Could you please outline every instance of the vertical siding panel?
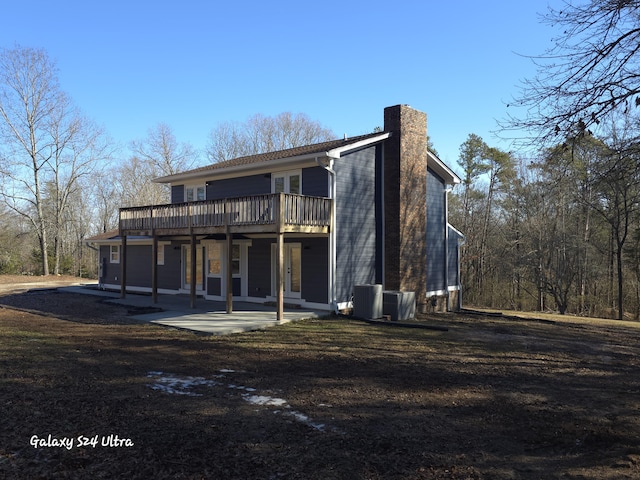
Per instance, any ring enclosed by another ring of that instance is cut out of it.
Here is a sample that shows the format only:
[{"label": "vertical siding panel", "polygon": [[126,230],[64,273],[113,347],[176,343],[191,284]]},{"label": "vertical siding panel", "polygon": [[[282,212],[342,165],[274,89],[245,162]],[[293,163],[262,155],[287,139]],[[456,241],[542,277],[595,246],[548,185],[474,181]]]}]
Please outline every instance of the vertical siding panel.
[{"label": "vertical siding panel", "polygon": [[275,240],[271,239],[253,239],[251,246],[248,250],[248,294],[252,297],[268,297],[271,293],[271,243]]},{"label": "vertical siding panel", "polygon": [[448,280],[449,286],[457,286],[460,284],[459,273],[459,242],[462,238],[456,230],[448,226],[449,237],[448,250]]},{"label": "vertical siding panel", "polygon": [[445,242],[446,217],[445,206],[445,185],[443,180],[439,177],[430,169],[428,169],[427,176],[427,229],[426,233],[427,239],[427,284],[426,288],[427,292],[431,291],[446,290],[445,271],[445,257],[446,253]]},{"label": "vertical siding panel", "polygon": [[376,283],[376,271],[376,147],[372,146],[346,155],[334,163],[336,174],[336,217],[337,255],[336,282],[338,303],[350,300],[354,285]]},{"label": "vertical siding panel", "polygon": [[302,244],[302,254],[301,258],[302,266],[302,277],[301,281],[302,293],[302,298],[309,302],[321,303],[325,304],[329,302],[328,279],[328,244],[329,240],[326,236],[322,238],[309,238],[295,239],[291,241],[300,241]]},{"label": "vertical siding panel", "polygon": [[184,185],[172,185],[171,188],[171,203],[180,203],[184,202]]},{"label": "vertical siding panel", "polygon": [[207,182],[206,191],[206,199],[221,199],[235,197],[241,195],[246,196],[267,194],[271,192],[271,180],[269,175],[253,175],[244,177],[232,178]]},{"label": "vertical siding panel", "polygon": [[323,168],[319,166],[302,169],[302,186],[304,195],[322,197],[328,197],[328,172]]}]

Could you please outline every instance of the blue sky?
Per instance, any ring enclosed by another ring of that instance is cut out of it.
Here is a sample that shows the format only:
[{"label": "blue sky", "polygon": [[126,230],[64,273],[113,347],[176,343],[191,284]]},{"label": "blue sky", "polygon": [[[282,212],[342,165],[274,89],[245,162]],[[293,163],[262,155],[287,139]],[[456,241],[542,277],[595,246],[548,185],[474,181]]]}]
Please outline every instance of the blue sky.
[{"label": "blue sky", "polygon": [[153,0],[65,1],[38,0],[26,2],[7,2],[1,9],[0,48],[19,46],[44,48],[58,65],[61,85],[83,112],[125,147],[132,140],[144,138],[149,130],[162,121],[171,126],[178,140],[203,150],[209,131],[222,121],[243,121],[254,114],[273,115],[287,111],[306,114],[340,136],[365,134],[382,125],[383,107],[403,103],[428,113],[429,135],[444,162],[455,167],[460,145],[470,133],[480,134],[488,144],[509,150],[509,144],[494,137],[497,119],[505,117],[506,104],[517,91],[518,82],[536,73],[532,62],[520,55],[537,55],[549,47],[555,32],[539,22],[538,14],[546,12],[548,1],[507,2],[503,0],[413,1],[257,1]]}]

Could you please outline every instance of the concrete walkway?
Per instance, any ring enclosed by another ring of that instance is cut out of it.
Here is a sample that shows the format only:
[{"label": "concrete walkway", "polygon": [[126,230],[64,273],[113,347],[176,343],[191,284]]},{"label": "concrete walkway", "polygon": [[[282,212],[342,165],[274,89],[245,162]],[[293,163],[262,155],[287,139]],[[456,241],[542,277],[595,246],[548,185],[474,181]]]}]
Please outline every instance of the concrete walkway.
[{"label": "concrete walkway", "polygon": [[161,325],[213,335],[223,335],[263,329],[268,327],[308,318],[316,318],[329,314],[329,312],[303,309],[285,309],[283,321],[277,321],[275,308],[259,304],[233,301],[233,314],[226,314],[226,302],[205,300],[201,298],[197,299],[195,308],[190,308],[189,295],[158,295],[158,303],[154,304],[151,295],[128,293],[125,299],[121,299],[119,292],[99,290],[96,285],[59,287],[58,291],[103,296],[111,299],[107,302],[140,309],[142,313],[133,315],[132,318]]}]

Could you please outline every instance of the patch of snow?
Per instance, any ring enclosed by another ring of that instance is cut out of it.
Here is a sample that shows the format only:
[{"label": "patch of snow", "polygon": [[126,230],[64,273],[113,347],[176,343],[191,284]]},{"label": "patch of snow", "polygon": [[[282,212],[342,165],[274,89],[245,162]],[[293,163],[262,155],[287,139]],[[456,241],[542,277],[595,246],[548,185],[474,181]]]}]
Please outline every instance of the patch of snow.
[{"label": "patch of snow", "polygon": [[227,369],[220,369],[219,372],[224,373],[235,373],[235,370]]},{"label": "patch of snow", "polygon": [[180,377],[173,375],[164,375],[163,372],[149,372],[147,376],[149,378],[154,378],[156,383],[148,385],[151,389],[162,391],[166,393],[190,396],[203,396],[190,390],[194,387],[201,386],[211,387],[220,385],[220,383],[212,380],[208,380],[202,377],[194,377],[188,376],[184,377]]},{"label": "patch of snow", "polygon": [[[203,377],[186,376],[182,377],[170,374],[166,374],[160,371],[149,371],[146,378],[153,378],[156,382],[148,385],[151,389],[160,391],[169,394],[173,394],[191,396],[202,396],[203,394],[191,391],[194,387],[201,386],[207,387],[224,386],[230,389],[239,390],[246,392],[240,394],[244,400],[254,405],[273,407],[281,407],[283,410],[274,410],[273,413],[289,417],[295,420],[319,431],[324,432],[328,429],[325,424],[313,422],[308,416],[302,413],[291,409],[291,407],[285,399],[264,395],[252,394],[258,390],[243,385],[227,384],[214,380],[207,379]],[[234,373],[234,370],[223,369],[219,372]],[[215,375],[214,378],[219,378],[224,377],[224,375]],[[330,407],[332,405],[322,404],[318,406]],[[333,431],[341,433],[334,428],[330,428]]]},{"label": "patch of snow", "polygon": [[230,384],[229,383],[228,388],[240,390],[244,390],[248,392],[254,392],[257,390],[254,388],[248,387],[241,385]]},{"label": "patch of snow", "polygon": [[243,398],[250,403],[258,405],[273,406],[289,406],[286,400],[279,398],[270,397],[268,396],[242,394]]},{"label": "patch of snow", "polygon": [[326,427],[325,424],[316,423],[311,421],[308,416],[296,411],[291,411],[283,413],[294,418],[294,419],[311,427],[319,431],[324,432]]}]

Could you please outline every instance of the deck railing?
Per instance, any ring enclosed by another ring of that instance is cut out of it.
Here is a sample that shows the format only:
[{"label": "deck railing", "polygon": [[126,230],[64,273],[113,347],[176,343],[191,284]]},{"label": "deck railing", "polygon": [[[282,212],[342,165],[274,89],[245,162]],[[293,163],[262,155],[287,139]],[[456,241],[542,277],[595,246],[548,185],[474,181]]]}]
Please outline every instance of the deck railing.
[{"label": "deck railing", "polygon": [[[294,225],[306,227],[329,227],[331,219],[331,200],[327,198],[288,194],[266,194],[214,200],[210,200],[171,204],[120,208],[120,231],[152,231],[160,229],[169,230],[176,230],[196,228],[236,226],[278,225],[279,211],[283,214],[282,225]],[[284,205],[280,206],[281,201]]]}]

